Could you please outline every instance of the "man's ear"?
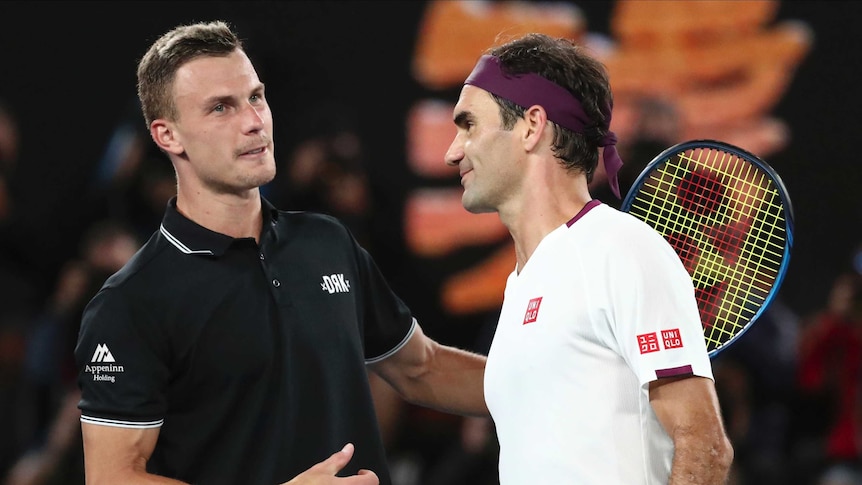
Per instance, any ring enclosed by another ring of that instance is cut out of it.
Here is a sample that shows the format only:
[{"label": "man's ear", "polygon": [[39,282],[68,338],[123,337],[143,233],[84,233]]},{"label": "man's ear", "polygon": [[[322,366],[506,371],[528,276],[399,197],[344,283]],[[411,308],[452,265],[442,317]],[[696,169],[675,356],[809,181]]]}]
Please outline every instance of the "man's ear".
[{"label": "man's ear", "polygon": [[156,119],[150,125],[151,136],[156,144],[163,150],[171,154],[179,155],[183,153],[184,149],[180,139],[177,135],[174,125],[169,121],[162,119]]},{"label": "man's ear", "polygon": [[524,114],[524,118],[526,125],[526,129],[523,136],[524,147],[526,151],[534,151],[542,138],[548,126],[547,114],[544,108],[539,105],[533,105],[525,110]]}]

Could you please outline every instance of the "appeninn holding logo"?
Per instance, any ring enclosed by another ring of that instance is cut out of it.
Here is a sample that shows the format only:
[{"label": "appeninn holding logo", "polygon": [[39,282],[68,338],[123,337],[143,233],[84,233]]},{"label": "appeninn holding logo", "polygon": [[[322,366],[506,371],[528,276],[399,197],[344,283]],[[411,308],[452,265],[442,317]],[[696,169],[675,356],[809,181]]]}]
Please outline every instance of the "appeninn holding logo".
[{"label": "appeninn holding logo", "polygon": [[116,374],[125,372],[122,365],[117,365],[114,357],[108,348],[106,344],[98,344],[91,360],[91,364],[85,366],[85,372],[93,375],[93,381],[100,381],[115,382]]}]

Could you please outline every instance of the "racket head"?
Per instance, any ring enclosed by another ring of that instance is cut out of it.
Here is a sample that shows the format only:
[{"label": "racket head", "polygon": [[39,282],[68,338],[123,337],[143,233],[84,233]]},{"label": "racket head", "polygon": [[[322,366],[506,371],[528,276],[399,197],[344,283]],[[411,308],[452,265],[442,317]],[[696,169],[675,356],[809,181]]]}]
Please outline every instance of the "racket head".
[{"label": "racket head", "polygon": [[713,358],[742,336],[764,312],[777,294],[788,268],[793,241],[794,221],[793,208],[785,185],[775,170],[754,154],[725,142],[704,139],[683,142],[666,149],[649,163],[635,180],[623,201],[621,210],[641,219],[660,233],[676,251],[693,281],[709,356]]}]

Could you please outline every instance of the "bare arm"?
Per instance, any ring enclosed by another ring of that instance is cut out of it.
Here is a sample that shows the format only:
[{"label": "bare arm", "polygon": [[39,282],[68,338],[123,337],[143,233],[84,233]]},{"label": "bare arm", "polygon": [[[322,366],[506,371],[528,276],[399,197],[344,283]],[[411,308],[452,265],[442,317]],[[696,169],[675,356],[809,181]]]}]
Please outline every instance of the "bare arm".
[{"label": "bare arm", "polygon": [[146,473],[146,464],[154,449],[159,433],[159,428],[136,429],[97,425],[82,423],[82,430],[86,481],[87,485],[114,484],[120,483],[132,485],[163,484],[181,484],[182,482]]},{"label": "bare arm", "polygon": [[[87,485],[109,484],[139,485],[160,484],[180,484],[185,483],[179,481],[146,473],[146,463],[153,451],[159,434],[159,428],[144,429],[142,430],[95,425],[82,423],[82,427],[85,458],[85,472]],[[335,476],[352,458],[354,451],[353,445],[349,444],[340,450],[283,485],[349,485],[379,485],[379,479],[372,470],[360,470],[357,475],[342,477]]]},{"label": "bare arm", "polygon": [[692,376],[680,378],[662,379],[650,383],[649,393],[651,404],[659,420],[673,441],[675,449],[669,485],[721,485],[727,483],[728,475],[733,457],[733,449],[726,435],[715,390],[713,381],[704,377]]},{"label": "bare arm", "polygon": [[420,405],[449,413],[472,416],[489,416],[484,397],[484,382],[485,356],[443,345],[427,337],[417,323],[415,331],[408,342],[393,355],[380,362],[371,365],[371,369],[383,378],[398,391],[405,400]]}]

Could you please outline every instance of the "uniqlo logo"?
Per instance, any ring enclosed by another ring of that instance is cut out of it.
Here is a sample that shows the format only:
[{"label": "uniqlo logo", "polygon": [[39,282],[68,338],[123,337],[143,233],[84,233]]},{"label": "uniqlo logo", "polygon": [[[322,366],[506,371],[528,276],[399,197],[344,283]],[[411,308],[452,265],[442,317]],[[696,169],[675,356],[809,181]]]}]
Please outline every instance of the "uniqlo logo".
[{"label": "uniqlo logo", "polygon": [[637,335],[637,337],[641,355],[642,354],[654,352],[660,350],[657,336],[655,332],[652,333]]},{"label": "uniqlo logo", "polygon": [[662,330],[661,332],[663,344],[665,349],[669,349],[683,347],[680,334],[678,327],[677,329]]},{"label": "uniqlo logo", "polygon": [[523,324],[525,325],[537,321],[538,313],[542,299],[542,297],[537,297],[539,298],[534,298],[529,301]]}]

